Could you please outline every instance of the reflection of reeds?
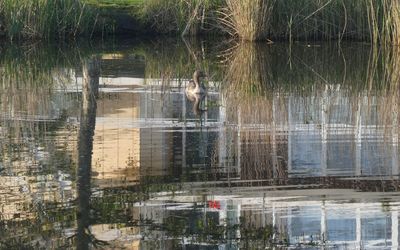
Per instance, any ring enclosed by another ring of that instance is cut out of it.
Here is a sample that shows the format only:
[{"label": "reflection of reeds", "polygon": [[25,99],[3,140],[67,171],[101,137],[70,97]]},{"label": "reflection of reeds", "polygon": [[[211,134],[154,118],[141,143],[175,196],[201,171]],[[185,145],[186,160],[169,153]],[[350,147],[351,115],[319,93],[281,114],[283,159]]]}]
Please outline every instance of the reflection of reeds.
[{"label": "reflection of reeds", "polygon": [[[240,131],[241,149],[240,155],[241,159],[241,171],[242,177],[248,179],[283,178],[285,175],[285,170],[286,165],[285,160],[287,150],[285,146],[285,138],[278,139],[277,132],[275,128],[280,122],[276,114],[282,115],[286,114],[278,111],[284,111],[285,104],[277,102],[276,94],[280,91],[274,92],[270,63],[269,58],[270,57],[269,48],[258,44],[244,43],[238,45],[229,58],[229,63],[223,87],[223,95],[225,95],[228,120],[237,122]],[[248,129],[241,127],[251,126]],[[277,142],[281,140],[282,144]]]},{"label": "reflection of reeds", "polygon": [[[359,100],[360,94],[364,99],[363,112],[373,112],[370,108],[373,103],[373,99],[380,99],[397,98],[397,86],[400,79],[398,67],[398,49],[394,47],[344,47],[333,49],[329,46],[310,48],[299,46],[295,46],[288,50],[284,47],[271,47],[263,45],[249,44],[244,43],[239,45],[232,53],[227,62],[229,62],[226,72],[223,88],[224,95],[226,96],[228,109],[232,108],[233,113],[240,109],[242,122],[248,120],[255,123],[270,124],[273,118],[272,112],[273,106],[283,109],[287,109],[289,95],[297,103],[295,109],[303,108],[305,112],[314,112],[321,109],[321,103],[325,105],[327,121],[332,121],[345,114],[347,120],[342,120],[343,123],[352,124]],[[307,122],[320,122],[316,116],[313,120]],[[358,56],[354,57],[355,49]],[[231,121],[237,121],[237,117]],[[384,122],[380,118],[378,122]],[[386,101],[385,106],[389,105]]]},{"label": "reflection of reeds", "polygon": [[[384,86],[382,90],[382,94],[378,98],[377,103],[379,118],[379,122],[385,125],[385,134],[390,134],[391,140],[396,143],[398,142],[398,127],[400,124],[399,117],[399,107],[398,103],[400,96],[400,53],[400,49],[397,47],[388,47],[383,50],[382,55],[383,58],[382,61],[384,64],[382,75],[382,79]],[[392,129],[387,129],[390,127]]]},{"label": "reflection of reeds", "polygon": [[241,175],[242,179],[250,180],[280,179],[287,178],[287,170],[286,172],[287,164],[287,136],[284,136],[266,132],[261,130],[262,131],[245,131],[239,135],[241,135]]},{"label": "reflection of reeds", "polygon": [[[322,142],[334,139],[336,133],[342,133],[337,128],[349,129],[354,128],[353,140],[358,142],[368,136],[377,136],[380,141],[386,138],[392,138],[397,144],[399,123],[398,114],[399,84],[400,80],[399,57],[399,50],[395,47],[370,48],[366,47],[357,52],[358,57],[354,58],[354,48],[341,48],[332,54],[332,49],[317,48],[304,50],[304,47],[292,47],[290,51],[274,46],[274,47],[239,44],[230,57],[223,86],[228,122],[238,124],[241,141],[242,174],[251,178],[265,178],[273,176],[285,176],[284,168],[287,160],[285,148],[287,137],[284,136],[293,125],[308,126],[320,134]],[[374,149],[379,156],[387,153],[388,147],[380,144]]]},{"label": "reflection of reeds", "polygon": [[168,87],[172,80],[176,80],[180,84],[182,84],[182,80],[192,78],[193,73],[196,69],[200,69],[213,77],[214,82],[216,76],[220,74],[220,70],[214,61],[215,57],[213,54],[212,48],[209,48],[208,44],[200,43],[196,41],[174,41],[165,40],[151,43],[151,46],[145,45],[140,45],[135,48],[135,53],[144,55],[145,61],[145,80],[160,80],[163,87]]},{"label": "reflection of reeds", "polygon": [[[226,72],[226,77],[224,80],[223,92],[226,96],[227,104],[227,109],[232,109],[233,112],[240,110],[241,115],[241,119],[247,121],[247,114],[253,118],[258,117],[258,121],[264,121],[271,117],[271,108],[272,104],[271,99],[264,96],[272,93],[268,90],[271,83],[270,67],[268,58],[269,54],[268,48],[259,44],[247,43],[242,43],[234,50],[227,61],[229,62]],[[257,122],[254,119],[250,122]]]},{"label": "reflection of reeds", "polygon": [[[55,88],[64,86],[62,85],[73,78],[70,71],[66,68],[73,68],[79,61],[79,54],[74,54],[75,50],[70,53],[62,52],[59,50],[46,49],[34,46],[29,48],[17,46],[8,48],[0,59],[1,60],[0,75],[0,86],[1,90],[0,99],[0,109],[2,122],[7,124],[10,132],[13,131],[15,138],[19,138],[19,134],[26,130],[37,130],[40,123],[45,123],[51,118],[51,114],[55,115],[52,109],[52,92]],[[60,110],[59,116],[62,116],[62,110]]]},{"label": "reflection of reeds", "polygon": [[170,80],[175,78],[179,79],[184,78],[189,78],[194,70],[195,68],[195,62],[189,54],[186,49],[183,43],[179,43],[176,45],[169,43],[159,42],[153,43],[153,47],[144,46],[141,52],[144,56],[146,61],[145,76],[146,79],[161,79],[163,84],[169,84]]}]

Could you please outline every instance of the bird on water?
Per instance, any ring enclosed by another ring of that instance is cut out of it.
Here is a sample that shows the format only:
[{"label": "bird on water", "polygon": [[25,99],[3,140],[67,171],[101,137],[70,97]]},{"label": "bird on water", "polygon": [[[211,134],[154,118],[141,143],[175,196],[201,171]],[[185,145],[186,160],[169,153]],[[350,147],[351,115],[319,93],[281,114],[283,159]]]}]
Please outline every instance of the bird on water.
[{"label": "bird on water", "polygon": [[205,89],[201,84],[201,78],[207,77],[206,76],[203,71],[197,70],[193,73],[193,80],[190,81],[188,86],[186,88],[186,94],[187,96],[191,95],[200,94],[205,94],[206,90]]},{"label": "bird on water", "polygon": [[200,107],[201,103],[204,99],[206,93],[206,89],[202,86],[201,82],[201,78],[207,77],[206,76],[203,71],[197,70],[196,70],[193,75],[193,80],[191,80],[186,88],[186,95],[187,99],[193,103],[193,113],[197,116],[202,114],[202,113],[207,110],[202,110]]}]

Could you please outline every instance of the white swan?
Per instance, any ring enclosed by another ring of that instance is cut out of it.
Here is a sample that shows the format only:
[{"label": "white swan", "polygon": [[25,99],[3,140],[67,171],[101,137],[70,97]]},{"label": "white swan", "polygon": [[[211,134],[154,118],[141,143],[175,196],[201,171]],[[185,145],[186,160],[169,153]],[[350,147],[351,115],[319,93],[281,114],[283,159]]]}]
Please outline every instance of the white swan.
[{"label": "white swan", "polygon": [[190,81],[188,86],[186,88],[186,94],[189,99],[190,99],[189,96],[192,95],[201,94],[205,94],[205,89],[201,86],[200,82],[200,78],[205,77],[207,76],[202,71],[198,70],[196,70],[193,75],[193,80]]}]

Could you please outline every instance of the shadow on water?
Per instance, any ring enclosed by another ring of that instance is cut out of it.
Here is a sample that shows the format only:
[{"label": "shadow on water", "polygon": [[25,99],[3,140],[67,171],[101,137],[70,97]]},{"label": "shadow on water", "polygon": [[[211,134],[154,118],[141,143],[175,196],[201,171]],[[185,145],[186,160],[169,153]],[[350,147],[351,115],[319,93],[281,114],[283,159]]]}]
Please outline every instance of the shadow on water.
[{"label": "shadow on water", "polygon": [[[397,248],[399,239],[398,230],[399,165],[398,135],[399,48],[373,48],[360,44],[296,44],[292,45],[226,44],[219,41],[177,41],[161,40],[114,41],[98,45],[81,44],[65,47],[3,46],[0,61],[1,90],[0,95],[0,221],[1,247],[22,248],[71,248],[86,249],[94,247],[139,249],[211,249],[315,247]],[[204,83],[209,91],[203,100],[196,101],[186,99],[185,89],[195,69],[203,69],[210,77]]]}]

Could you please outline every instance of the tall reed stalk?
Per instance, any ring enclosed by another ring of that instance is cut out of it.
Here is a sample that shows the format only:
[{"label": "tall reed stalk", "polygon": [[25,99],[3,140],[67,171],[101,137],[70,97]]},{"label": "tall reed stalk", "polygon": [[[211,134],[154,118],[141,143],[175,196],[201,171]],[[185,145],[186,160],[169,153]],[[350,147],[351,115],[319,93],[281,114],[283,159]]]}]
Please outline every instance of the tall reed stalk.
[{"label": "tall reed stalk", "polygon": [[390,40],[390,43],[398,45],[400,45],[400,2],[398,1],[390,1],[386,0],[385,2],[387,6],[386,10],[387,14],[386,15],[388,20],[387,21],[387,26],[389,27],[386,27],[387,31],[387,36]]}]

